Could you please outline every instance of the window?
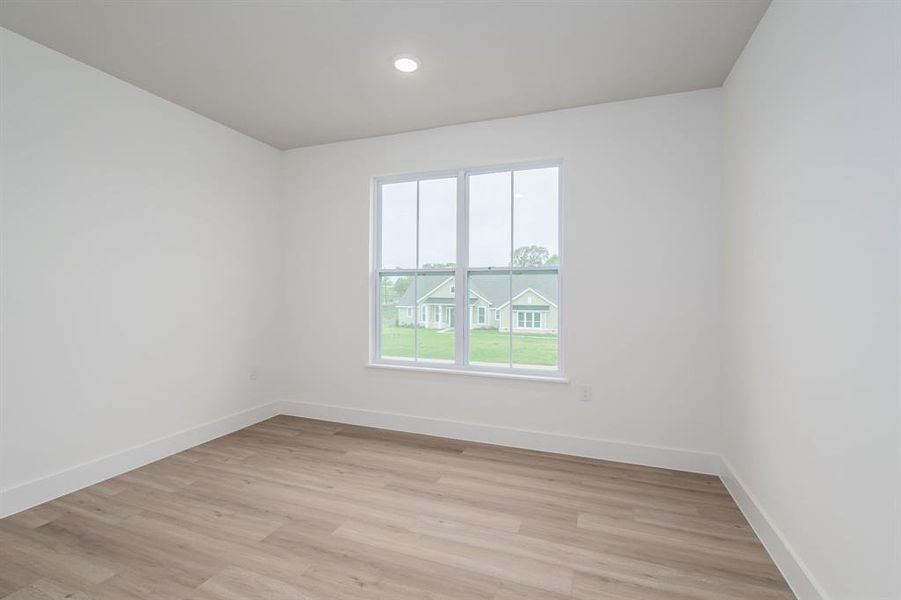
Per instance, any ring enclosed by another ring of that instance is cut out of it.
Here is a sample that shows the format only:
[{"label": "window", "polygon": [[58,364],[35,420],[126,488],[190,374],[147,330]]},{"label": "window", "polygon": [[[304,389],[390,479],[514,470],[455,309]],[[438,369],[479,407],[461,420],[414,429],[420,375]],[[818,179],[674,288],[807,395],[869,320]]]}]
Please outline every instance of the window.
[{"label": "window", "polygon": [[374,189],[374,232],[372,362],[412,364],[465,370],[551,375],[562,372],[559,341],[561,317],[560,296],[561,245],[560,226],[560,163],[540,164],[376,179]]},{"label": "window", "polygon": [[541,329],[541,313],[533,311],[517,311],[517,325],[519,328],[532,329]]}]

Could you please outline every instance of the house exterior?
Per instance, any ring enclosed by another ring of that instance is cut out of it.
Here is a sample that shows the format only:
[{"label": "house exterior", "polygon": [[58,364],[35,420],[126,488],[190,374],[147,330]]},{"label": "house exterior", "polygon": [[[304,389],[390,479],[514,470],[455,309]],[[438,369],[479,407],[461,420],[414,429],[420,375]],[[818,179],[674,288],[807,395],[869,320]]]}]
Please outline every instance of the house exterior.
[{"label": "house exterior", "polygon": [[[471,277],[469,295],[469,323],[471,329],[496,329],[502,332],[509,331],[512,318],[513,331],[519,333],[556,333],[558,328],[557,277],[551,274],[513,274],[512,304],[509,275],[503,274],[478,274]],[[397,302],[397,325],[402,326],[413,326],[414,320],[419,327],[441,329],[452,327],[455,323],[455,277],[443,275],[425,275],[418,278],[416,288],[419,298],[415,298],[412,284]]]}]

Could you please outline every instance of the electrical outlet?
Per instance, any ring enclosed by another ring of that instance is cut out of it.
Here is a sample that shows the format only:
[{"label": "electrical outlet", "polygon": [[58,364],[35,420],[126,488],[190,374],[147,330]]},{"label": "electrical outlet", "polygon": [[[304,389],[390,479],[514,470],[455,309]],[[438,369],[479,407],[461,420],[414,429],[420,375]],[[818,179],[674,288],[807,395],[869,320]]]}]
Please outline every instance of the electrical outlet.
[{"label": "electrical outlet", "polygon": [[591,386],[587,384],[583,384],[580,389],[580,400],[583,402],[590,402],[592,399],[592,390]]},{"label": "electrical outlet", "polygon": [[255,381],[257,380],[259,376],[258,371],[256,368],[254,368],[250,370],[249,376],[250,380]]}]

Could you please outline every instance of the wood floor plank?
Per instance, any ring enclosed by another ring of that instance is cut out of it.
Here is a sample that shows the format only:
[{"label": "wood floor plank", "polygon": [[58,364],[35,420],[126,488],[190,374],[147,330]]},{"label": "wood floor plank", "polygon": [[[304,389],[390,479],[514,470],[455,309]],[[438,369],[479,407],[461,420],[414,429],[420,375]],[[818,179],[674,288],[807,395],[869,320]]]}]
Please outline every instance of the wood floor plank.
[{"label": "wood floor plank", "polygon": [[[381,549],[375,553],[372,547],[330,534],[336,530],[334,517],[326,513],[317,512],[309,517],[313,523],[291,523],[269,537],[266,542],[299,554],[314,565],[306,575],[312,578],[315,573],[332,574],[328,579],[340,582],[350,578],[363,590],[384,585],[400,584],[404,586],[422,590],[421,597],[427,597],[431,594],[463,600],[491,600],[497,591],[498,581],[494,578],[446,564],[427,560],[423,557],[402,553],[400,548]],[[329,525],[318,525],[325,520]],[[347,520],[341,517],[341,524]]]},{"label": "wood floor plank", "polygon": [[89,595],[81,591],[64,586],[48,579],[42,579],[25,588],[21,589],[6,597],[10,600],[92,600]]},{"label": "wood floor plank", "polygon": [[428,560],[496,577],[508,581],[549,591],[570,593],[573,570],[508,552],[472,545],[461,541],[444,539],[405,529],[387,526],[379,527],[375,525],[352,521],[344,524],[335,531],[334,535],[377,548],[389,549]]},{"label": "wood floor plank", "polygon": [[0,599],[187,600],[285,599],[348,600],[755,600],[782,600],[794,597],[721,482],[716,477],[290,417],[281,415],[0,521]]},{"label": "wood floor plank", "polygon": [[230,566],[198,586],[204,597],[222,600],[244,600],[248,598],[277,599],[316,600],[312,595],[305,594],[295,587],[286,582],[238,567]]},{"label": "wood floor plank", "polygon": [[[640,572],[640,576],[651,580],[661,576],[667,579],[695,578],[700,581],[732,581],[767,587],[783,585],[781,575],[774,565],[746,561],[733,557],[727,557],[663,545],[636,542],[627,535],[599,535],[594,532],[574,527],[568,528],[527,519],[523,524],[519,534],[584,551],[595,552],[621,560],[634,561],[640,565],[649,565],[649,570]],[[614,573],[608,572],[595,573],[602,576]],[[715,585],[707,585],[716,590]],[[594,572],[589,568],[586,572]]]}]

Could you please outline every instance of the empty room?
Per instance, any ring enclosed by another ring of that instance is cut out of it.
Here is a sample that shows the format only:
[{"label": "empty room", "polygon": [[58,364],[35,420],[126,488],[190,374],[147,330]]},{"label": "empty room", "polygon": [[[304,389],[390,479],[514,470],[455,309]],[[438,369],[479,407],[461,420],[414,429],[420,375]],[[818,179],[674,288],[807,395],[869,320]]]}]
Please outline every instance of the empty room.
[{"label": "empty room", "polygon": [[0,0],[0,600],[901,600],[901,0]]}]

